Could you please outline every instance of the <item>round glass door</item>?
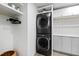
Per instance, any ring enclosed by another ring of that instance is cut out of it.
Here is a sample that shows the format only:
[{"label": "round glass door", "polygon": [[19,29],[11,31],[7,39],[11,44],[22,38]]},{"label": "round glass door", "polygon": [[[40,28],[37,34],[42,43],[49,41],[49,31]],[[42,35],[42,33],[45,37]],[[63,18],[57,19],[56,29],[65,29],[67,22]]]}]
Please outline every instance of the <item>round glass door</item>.
[{"label": "round glass door", "polygon": [[47,27],[48,23],[48,19],[42,18],[39,20],[39,24],[41,28],[43,28]]},{"label": "round glass door", "polygon": [[48,42],[47,38],[40,38],[38,42],[38,43],[41,48],[48,49]]},{"label": "round glass door", "polygon": [[39,17],[37,22],[37,26],[42,29],[43,28],[48,28],[49,25],[49,21],[47,16],[43,15]]}]

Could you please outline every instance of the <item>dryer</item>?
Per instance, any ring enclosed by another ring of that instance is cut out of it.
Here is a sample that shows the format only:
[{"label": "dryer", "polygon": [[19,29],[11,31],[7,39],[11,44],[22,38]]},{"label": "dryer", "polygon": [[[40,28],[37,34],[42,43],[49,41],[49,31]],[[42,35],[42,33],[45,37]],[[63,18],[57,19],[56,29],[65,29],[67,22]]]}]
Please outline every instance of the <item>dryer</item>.
[{"label": "dryer", "polygon": [[47,12],[49,13],[38,14],[36,19],[36,23],[37,33],[39,34],[40,33],[44,33],[48,34],[51,33],[51,20],[52,22],[51,18],[52,14],[51,12]]}]

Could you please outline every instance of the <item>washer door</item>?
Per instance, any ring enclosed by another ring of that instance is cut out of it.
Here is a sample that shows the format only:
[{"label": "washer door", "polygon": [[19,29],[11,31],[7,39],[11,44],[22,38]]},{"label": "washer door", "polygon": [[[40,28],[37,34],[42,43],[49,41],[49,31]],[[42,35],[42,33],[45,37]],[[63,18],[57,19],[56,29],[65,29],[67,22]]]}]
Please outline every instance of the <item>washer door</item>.
[{"label": "washer door", "polygon": [[49,39],[45,37],[40,37],[37,41],[37,45],[39,49],[49,50]]},{"label": "washer door", "polygon": [[40,29],[48,28],[50,24],[50,21],[46,15],[44,15],[40,14],[39,16],[38,14],[37,23],[37,27]]}]

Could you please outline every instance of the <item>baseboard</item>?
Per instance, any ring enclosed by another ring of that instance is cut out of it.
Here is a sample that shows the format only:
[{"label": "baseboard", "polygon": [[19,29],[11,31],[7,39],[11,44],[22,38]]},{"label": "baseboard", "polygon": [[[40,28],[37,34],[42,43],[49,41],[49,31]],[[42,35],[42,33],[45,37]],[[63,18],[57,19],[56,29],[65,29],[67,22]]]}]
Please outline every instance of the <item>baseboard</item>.
[{"label": "baseboard", "polygon": [[67,55],[72,56],[79,56],[79,55],[68,53],[60,51],[54,50],[52,51],[56,52]]}]

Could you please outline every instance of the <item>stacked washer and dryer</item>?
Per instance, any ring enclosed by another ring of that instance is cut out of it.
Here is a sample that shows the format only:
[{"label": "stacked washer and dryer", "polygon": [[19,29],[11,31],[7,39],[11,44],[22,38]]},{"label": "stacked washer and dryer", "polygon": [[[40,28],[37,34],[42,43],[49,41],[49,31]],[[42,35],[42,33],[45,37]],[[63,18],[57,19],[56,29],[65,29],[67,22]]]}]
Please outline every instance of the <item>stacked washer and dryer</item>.
[{"label": "stacked washer and dryer", "polygon": [[52,12],[44,12],[46,13],[41,13],[37,14],[36,23],[36,52],[44,55],[49,56],[52,54]]}]

